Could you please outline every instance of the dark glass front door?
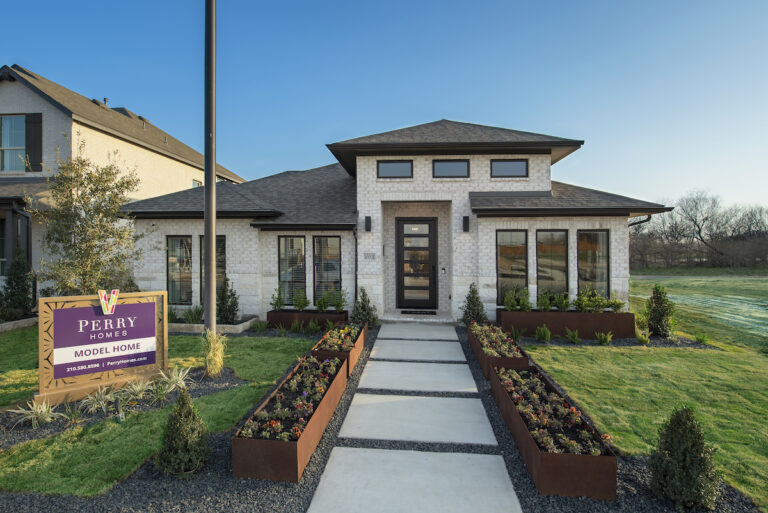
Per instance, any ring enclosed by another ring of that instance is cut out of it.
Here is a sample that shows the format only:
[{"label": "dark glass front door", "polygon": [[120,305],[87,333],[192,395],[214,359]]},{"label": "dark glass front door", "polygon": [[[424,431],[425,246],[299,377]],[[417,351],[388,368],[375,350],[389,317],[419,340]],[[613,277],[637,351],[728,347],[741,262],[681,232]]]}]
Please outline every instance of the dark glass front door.
[{"label": "dark glass front door", "polygon": [[433,309],[437,308],[437,288],[436,277],[437,247],[436,241],[437,235],[437,220],[433,218],[405,219],[399,217],[396,221],[397,281],[397,308],[418,308]]}]

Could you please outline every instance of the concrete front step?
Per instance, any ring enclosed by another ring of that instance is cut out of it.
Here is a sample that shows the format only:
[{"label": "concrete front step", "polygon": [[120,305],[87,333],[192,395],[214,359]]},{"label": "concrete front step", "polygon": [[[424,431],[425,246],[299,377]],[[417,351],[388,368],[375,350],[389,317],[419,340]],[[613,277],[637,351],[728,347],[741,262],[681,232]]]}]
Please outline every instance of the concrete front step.
[{"label": "concrete front step", "polygon": [[362,389],[374,389],[428,392],[477,393],[477,387],[467,364],[396,362],[369,360],[364,369],[358,387]]},{"label": "concrete front step", "polygon": [[411,322],[401,322],[397,323],[383,323],[377,336],[382,339],[404,339],[427,340],[443,340],[458,341],[458,337],[453,324],[434,324]]},{"label": "concrete front step", "polygon": [[461,345],[457,342],[429,341],[407,340],[395,340],[377,339],[371,353],[370,357],[374,359],[382,359],[426,361],[456,361],[465,362],[466,360]]}]

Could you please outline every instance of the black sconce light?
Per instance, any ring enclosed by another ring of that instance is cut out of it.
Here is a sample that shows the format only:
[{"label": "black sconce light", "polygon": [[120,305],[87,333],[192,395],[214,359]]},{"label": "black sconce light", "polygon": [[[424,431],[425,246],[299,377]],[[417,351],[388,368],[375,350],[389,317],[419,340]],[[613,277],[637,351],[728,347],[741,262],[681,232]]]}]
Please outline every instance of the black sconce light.
[{"label": "black sconce light", "polygon": [[463,231],[465,232],[469,232],[469,220],[470,220],[469,216],[463,216]]},{"label": "black sconce light", "polygon": [[365,230],[366,232],[370,232],[371,230],[371,216],[365,216]]}]

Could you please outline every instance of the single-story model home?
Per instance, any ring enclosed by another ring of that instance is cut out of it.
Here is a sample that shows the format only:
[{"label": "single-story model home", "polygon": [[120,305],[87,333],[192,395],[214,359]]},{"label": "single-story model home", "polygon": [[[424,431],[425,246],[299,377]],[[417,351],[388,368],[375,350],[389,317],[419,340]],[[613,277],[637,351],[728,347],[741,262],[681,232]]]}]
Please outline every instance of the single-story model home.
[{"label": "single-story model home", "polygon": [[[662,205],[551,180],[551,166],[581,147],[584,141],[442,119],[424,124],[327,145],[338,162],[306,171],[289,171],[239,184],[217,184],[217,276],[228,276],[240,297],[241,313],[265,316],[277,287],[288,305],[300,289],[312,304],[327,291],[346,291],[350,303],[364,286],[383,319],[428,318],[455,321],[471,283],[475,282],[491,320],[508,289],[526,286],[534,300],[543,290],[575,296],[580,289],[591,288],[627,301],[629,285],[629,224],[633,218],[671,210]],[[201,303],[204,189],[197,188],[133,202],[126,207],[136,219],[137,229],[148,234],[141,242],[144,257],[135,267],[135,280],[142,290],[168,289],[170,305],[178,309]]]}]

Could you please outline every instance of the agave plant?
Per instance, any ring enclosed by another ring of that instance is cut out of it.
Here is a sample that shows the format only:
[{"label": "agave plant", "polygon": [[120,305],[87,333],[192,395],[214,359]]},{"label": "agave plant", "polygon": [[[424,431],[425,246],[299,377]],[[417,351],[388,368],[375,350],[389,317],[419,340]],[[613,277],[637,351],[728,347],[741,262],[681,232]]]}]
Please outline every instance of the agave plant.
[{"label": "agave plant", "polygon": [[38,429],[39,425],[49,423],[58,418],[64,417],[63,413],[55,412],[55,407],[46,402],[39,403],[33,402],[27,402],[26,408],[21,408],[9,410],[12,413],[17,414],[19,418],[13,427],[20,423],[25,422],[31,423],[33,429]]},{"label": "agave plant", "polygon": [[144,379],[127,382],[122,391],[126,401],[139,401],[149,394],[153,384],[149,381]]},{"label": "agave plant", "polygon": [[160,379],[166,386],[167,392],[171,392],[175,390],[187,389],[187,385],[190,380],[191,379],[187,377],[191,369],[187,367],[173,367],[166,372],[162,370]]},{"label": "agave plant", "polygon": [[108,387],[99,387],[95,393],[89,395],[80,402],[80,404],[87,413],[92,414],[100,410],[107,416],[111,404],[115,399],[113,390]]}]

